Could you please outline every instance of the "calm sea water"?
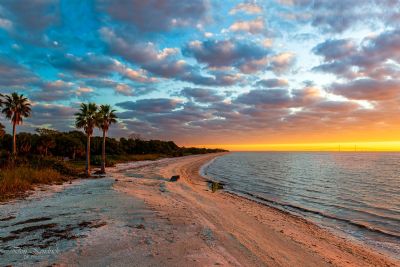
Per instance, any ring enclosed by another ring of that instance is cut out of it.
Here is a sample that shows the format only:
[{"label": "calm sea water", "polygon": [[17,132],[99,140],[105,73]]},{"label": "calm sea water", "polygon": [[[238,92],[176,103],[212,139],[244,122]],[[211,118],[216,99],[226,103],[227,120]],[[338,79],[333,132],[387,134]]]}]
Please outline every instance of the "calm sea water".
[{"label": "calm sea water", "polygon": [[214,180],[225,182],[227,190],[297,214],[312,220],[323,226],[346,233],[351,237],[384,250],[396,256],[400,255],[400,153],[303,153],[285,152],[281,153],[273,152],[244,152],[229,154],[216,159],[203,169],[203,173]]}]

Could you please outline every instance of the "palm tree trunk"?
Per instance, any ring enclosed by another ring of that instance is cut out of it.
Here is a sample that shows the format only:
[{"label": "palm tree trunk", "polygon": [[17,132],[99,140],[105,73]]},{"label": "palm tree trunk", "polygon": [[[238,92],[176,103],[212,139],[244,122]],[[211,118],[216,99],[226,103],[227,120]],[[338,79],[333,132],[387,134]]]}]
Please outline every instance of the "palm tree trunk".
[{"label": "palm tree trunk", "polygon": [[86,160],[86,173],[87,177],[90,177],[90,141],[91,141],[90,139],[90,135],[87,135],[87,143]]},{"label": "palm tree trunk", "polygon": [[103,130],[103,136],[102,151],[102,155],[101,172],[104,173],[105,173],[106,158],[106,154],[105,150],[106,146],[106,132],[107,131]]},{"label": "palm tree trunk", "polygon": [[13,122],[13,151],[12,149],[13,153],[12,158],[13,164],[14,162],[15,161],[17,152],[16,147],[16,124],[17,123]]}]

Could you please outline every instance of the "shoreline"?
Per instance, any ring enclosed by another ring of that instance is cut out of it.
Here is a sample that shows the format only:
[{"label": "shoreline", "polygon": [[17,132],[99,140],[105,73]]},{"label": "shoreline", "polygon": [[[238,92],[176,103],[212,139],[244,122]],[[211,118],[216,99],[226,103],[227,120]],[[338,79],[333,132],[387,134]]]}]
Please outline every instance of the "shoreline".
[{"label": "shoreline", "polygon": [[[399,260],[374,250],[368,246],[338,235],[319,226],[315,223],[299,216],[223,190],[213,193],[207,188],[207,177],[201,175],[201,170],[213,160],[224,153],[217,154],[192,156],[175,159],[170,159],[141,167],[136,167],[135,171],[141,174],[157,173],[165,180],[160,183],[148,184],[151,179],[138,178],[134,183],[127,184],[124,180],[126,176],[118,172],[118,167],[125,171],[130,168],[126,166],[118,166],[113,174],[119,180],[113,187],[119,191],[143,200],[153,211],[165,214],[172,221],[178,217],[191,215],[200,216],[199,221],[205,221],[208,228],[213,230],[213,240],[222,254],[215,256],[215,251],[207,255],[208,259],[203,261],[196,261],[198,265],[211,264],[210,259],[215,258],[216,262],[239,266],[252,264],[257,266],[268,265],[288,266],[293,265],[322,266],[326,265],[351,266],[395,266],[400,264]],[[165,181],[173,175],[180,175],[182,179],[175,183],[170,183]],[[210,245],[204,242],[197,242],[198,249],[205,250]],[[187,237],[178,234],[178,238],[183,240],[181,246],[190,241]],[[184,209],[176,210],[174,205],[168,205],[168,201],[174,202]],[[168,196],[161,196],[154,194],[160,192],[168,192]],[[162,184],[166,185],[164,190],[157,188]],[[179,218],[173,225],[181,225]],[[184,264],[188,261],[179,261],[175,264]],[[165,262],[161,256],[158,262]],[[186,259],[188,255],[183,254]]]},{"label": "shoreline", "polygon": [[[313,266],[400,266],[399,260],[350,238],[335,233],[301,216],[222,190],[212,191],[207,178],[199,172],[214,159],[227,153],[219,153],[172,158],[165,158],[161,160],[123,163],[109,169],[107,177],[100,179],[83,179],[78,183],[42,187],[52,190],[39,190],[27,200],[16,200],[4,205],[4,220],[0,222],[4,229],[0,235],[3,243],[3,264],[21,263],[17,256],[9,252],[9,248],[22,246],[33,253],[33,248],[63,248],[54,255],[33,256],[26,261],[45,266],[51,265],[60,266],[98,266],[102,265],[131,266]],[[180,175],[178,182],[170,182],[169,178],[174,175]],[[66,208],[75,212],[64,212]]]}]

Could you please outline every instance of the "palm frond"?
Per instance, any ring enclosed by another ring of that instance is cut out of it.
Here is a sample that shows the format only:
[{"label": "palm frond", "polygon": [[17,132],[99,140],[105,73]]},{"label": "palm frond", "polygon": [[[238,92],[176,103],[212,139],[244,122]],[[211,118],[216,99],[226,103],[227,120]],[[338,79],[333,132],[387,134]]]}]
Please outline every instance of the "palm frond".
[{"label": "palm frond", "polygon": [[106,131],[108,131],[110,125],[116,123],[117,123],[117,115],[115,114],[116,110],[112,109],[113,108],[109,105],[101,105],[98,114],[98,127],[103,130]]},{"label": "palm frond", "polygon": [[75,119],[75,126],[78,128],[83,128],[86,134],[91,135],[93,134],[93,128],[97,126],[98,120],[98,115],[97,111],[98,107],[95,103],[81,103],[81,105],[78,113],[75,114],[76,118]]},{"label": "palm frond", "polygon": [[26,97],[23,96],[23,94],[19,95],[15,92],[10,95],[8,95],[2,96],[1,102],[1,106],[4,108],[1,111],[6,117],[16,124],[22,124],[24,118],[29,117],[31,114],[31,105],[29,101]]}]

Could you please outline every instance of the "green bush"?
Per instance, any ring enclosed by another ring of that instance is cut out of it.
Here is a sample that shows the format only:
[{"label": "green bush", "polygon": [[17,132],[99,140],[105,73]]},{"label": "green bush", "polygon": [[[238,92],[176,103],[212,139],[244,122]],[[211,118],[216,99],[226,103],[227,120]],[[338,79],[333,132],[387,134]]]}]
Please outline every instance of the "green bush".
[{"label": "green bush", "polygon": [[[91,164],[94,165],[101,166],[102,158],[101,156],[97,155],[96,156],[92,156],[91,159]],[[115,166],[115,162],[114,162],[106,157],[106,167],[111,167]]]}]

